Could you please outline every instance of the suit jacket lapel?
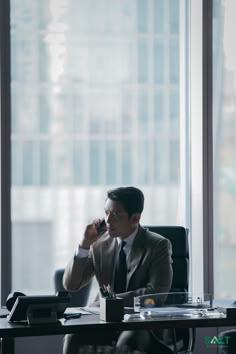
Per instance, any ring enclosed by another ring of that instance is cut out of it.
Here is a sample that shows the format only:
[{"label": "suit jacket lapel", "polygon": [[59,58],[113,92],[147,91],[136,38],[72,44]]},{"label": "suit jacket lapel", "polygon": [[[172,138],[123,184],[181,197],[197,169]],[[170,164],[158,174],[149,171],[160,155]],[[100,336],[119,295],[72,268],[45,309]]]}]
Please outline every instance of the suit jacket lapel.
[{"label": "suit jacket lapel", "polygon": [[129,257],[127,261],[127,269],[128,273],[127,274],[127,287],[128,289],[129,282],[133,274],[137,268],[146,250],[145,247],[145,230],[140,226],[137,234],[133,243],[131,251]]}]

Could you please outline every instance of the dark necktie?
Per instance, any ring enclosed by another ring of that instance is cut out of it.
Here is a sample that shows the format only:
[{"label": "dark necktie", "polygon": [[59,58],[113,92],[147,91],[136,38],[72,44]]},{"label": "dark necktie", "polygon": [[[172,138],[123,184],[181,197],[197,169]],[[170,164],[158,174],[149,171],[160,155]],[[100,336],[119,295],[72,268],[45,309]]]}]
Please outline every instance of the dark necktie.
[{"label": "dark necktie", "polygon": [[114,289],[115,293],[122,293],[126,291],[126,280],[127,272],[126,255],[123,248],[126,244],[126,242],[124,241],[122,241],[118,259],[116,264],[115,275]]}]

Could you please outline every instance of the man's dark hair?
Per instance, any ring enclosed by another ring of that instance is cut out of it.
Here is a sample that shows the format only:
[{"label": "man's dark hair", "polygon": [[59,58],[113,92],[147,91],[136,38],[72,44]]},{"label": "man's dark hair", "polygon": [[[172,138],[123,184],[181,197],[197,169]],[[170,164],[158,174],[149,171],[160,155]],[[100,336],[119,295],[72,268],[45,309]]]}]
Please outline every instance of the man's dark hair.
[{"label": "man's dark hair", "polygon": [[142,191],[137,188],[131,186],[129,187],[121,187],[110,190],[107,193],[107,198],[108,198],[114,201],[119,201],[127,212],[129,216],[129,218],[132,214],[137,213],[142,213],[144,205],[144,196],[142,192]]}]

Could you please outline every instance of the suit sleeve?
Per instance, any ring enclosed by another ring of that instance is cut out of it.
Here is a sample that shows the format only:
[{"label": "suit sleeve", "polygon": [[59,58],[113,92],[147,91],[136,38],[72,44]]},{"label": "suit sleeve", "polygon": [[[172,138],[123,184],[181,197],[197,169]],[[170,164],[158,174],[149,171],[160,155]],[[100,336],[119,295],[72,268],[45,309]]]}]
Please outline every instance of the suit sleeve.
[{"label": "suit sleeve", "polygon": [[93,277],[94,273],[94,268],[92,259],[89,253],[88,257],[78,258],[75,256],[68,264],[65,269],[65,271],[63,277],[63,285],[66,290],[70,291],[74,291],[78,290],[89,282],[89,280]]},{"label": "suit sleeve", "polygon": [[[171,259],[172,249],[171,244],[169,240],[163,238],[157,241],[154,247],[150,247],[147,252],[146,256],[147,260],[150,256],[150,262],[145,261],[145,256],[142,264],[141,264],[139,268],[139,272],[146,272],[146,283],[138,285],[138,275],[134,274],[133,286],[134,290],[129,291],[125,293],[119,294],[117,296],[124,298],[125,306],[133,306],[133,297],[148,294],[161,293],[165,293],[169,291],[172,283],[173,274],[172,265],[172,257]],[[162,298],[162,302],[166,299]],[[135,276],[137,279],[136,281]]]}]

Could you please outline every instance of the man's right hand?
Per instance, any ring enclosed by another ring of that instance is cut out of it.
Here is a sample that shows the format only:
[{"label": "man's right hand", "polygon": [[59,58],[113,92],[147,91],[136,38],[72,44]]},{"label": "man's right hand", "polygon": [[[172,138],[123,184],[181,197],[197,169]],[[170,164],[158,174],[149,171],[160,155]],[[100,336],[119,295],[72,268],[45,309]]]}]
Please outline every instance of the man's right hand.
[{"label": "man's right hand", "polygon": [[103,233],[107,230],[106,229],[105,227],[104,232],[100,233],[97,232],[97,228],[100,224],[102,220],[100,219],[96,219],[94,222],[88,225],[87,226],[84,232],[82,240],[80,243],[80,247],[85,249],[89,249],[90,247],[101,235]]}]

